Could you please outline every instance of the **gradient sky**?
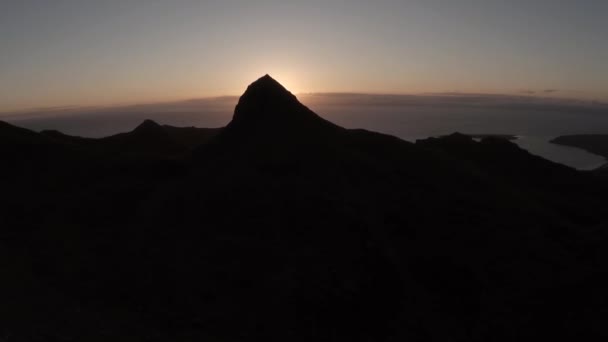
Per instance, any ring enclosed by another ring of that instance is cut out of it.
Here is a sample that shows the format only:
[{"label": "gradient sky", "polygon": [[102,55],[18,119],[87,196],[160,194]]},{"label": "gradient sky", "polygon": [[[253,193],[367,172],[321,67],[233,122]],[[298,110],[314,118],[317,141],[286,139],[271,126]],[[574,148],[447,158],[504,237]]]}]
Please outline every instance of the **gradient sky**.
[{"label": "gradient sky", "polygon": [[268,72],[294,92],[424,93],[429,92],[458,92],[527,94],[608,100],[608,0],[443,0],[364,0],[250,1],[128,0],[2,0],[0,4],[0,112],[35,107],[132,103],[239,94],[258,77]]}]

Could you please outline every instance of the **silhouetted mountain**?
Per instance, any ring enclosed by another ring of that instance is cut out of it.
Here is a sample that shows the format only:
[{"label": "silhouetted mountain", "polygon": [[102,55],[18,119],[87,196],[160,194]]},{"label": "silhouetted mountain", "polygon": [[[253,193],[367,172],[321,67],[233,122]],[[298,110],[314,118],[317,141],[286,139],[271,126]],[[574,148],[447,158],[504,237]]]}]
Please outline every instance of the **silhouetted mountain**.
[{"label": "silhouetted mountain", "polygon": [[[343,129],[323,119],[299,102],[296,97],[268,75],[266,75],[250,85],[238,102],[232,120],[221,133],[212,145],[220,145],[227,150],[222,153],[227,157],[233,158],[232,154],[245,154],[253,156],[254,150],[258,151],[263,150],[267,152],[269,158],[279,158],[279,155],[297,154],[300,148],[308,148],[310,144],[325,145],[325,139],[330,139],[339,131]],[[207,145],[202,149],[207,149]]]},{"label": "silhouetted mountain", "polygon": [[[608,197],[607,179],[592,173],[583,173],[529,154],[504,138],[486,137],[479,142],[460,134],[410,143],[387,135],[338,127],[309,110],[269,75],[251,84],[239,101],[232,121],[225,128],[206,130],[160,126],[148,120],[131,132],[101,139],[83,139],[52,132],[40,133],[50,144],[75,153],[74,157],[52,165],[56,170],[50,177],[42,167],[28,169],[0,181],[7,189],[0,202],[1,227],[0,251],[5,281],[0,283],[0,332],[17,340],[132,340],[371,341],[501,341],[607,337],[606,253],[606,216],[603,209]],[[49,166],[36,156],[30,164]],[[29,186],[37,174],[37,186]]]},{"label": "silhouetted mountain", "polygon": [[336,126],[323,119],[300,103],[297,98],[272,78],[268,74],[250,85],[239,101],[236,107],[233,119],[228,125],[226,129],[240,132],[243,134],[251,133],[256,130],[261,130],[266,133],[273,129],[282,131],[287,129],[302,132],[308,129],[317,129],[323,126],[337,128]]}]

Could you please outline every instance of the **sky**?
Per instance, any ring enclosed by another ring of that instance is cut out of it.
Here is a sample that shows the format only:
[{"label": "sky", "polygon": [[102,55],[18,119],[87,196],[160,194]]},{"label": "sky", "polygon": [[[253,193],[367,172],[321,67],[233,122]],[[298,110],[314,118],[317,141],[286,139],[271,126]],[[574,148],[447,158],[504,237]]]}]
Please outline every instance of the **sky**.
[{"label": "sky", "polygon": [[483,93],[572,98],[608,101],[608,0],[443,0],[377,0],[237,1],[233,0],[203,1],[181,0],[2,0],[0,4],[0,112],[42,107],[86,106],[157,102],[241,94],[248,84],[264,74],[270,74],[294,93],[333,92],[387,94],[458,93]]}]

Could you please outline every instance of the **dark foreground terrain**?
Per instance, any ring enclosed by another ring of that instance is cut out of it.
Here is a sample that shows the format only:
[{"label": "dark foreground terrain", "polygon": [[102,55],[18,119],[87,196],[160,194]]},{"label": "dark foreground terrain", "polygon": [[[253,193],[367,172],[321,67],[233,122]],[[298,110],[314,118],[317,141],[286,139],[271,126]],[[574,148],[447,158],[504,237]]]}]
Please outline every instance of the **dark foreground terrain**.
[{"label": "dark foreground terrain", "polygon": [[486,137],[479,142],[460,134],[411,142],[363,130],[346,130],[317,116],[268,75],[253,83],[241,98],[229,125],[221,129],[174,128],[147,121],[131,132],[102,139],[71,137],[55,131],[33,132],[0,122],[0,270],[0,341],[538,341],[564,339],[587,341],[608,338],[608,216],[608,175],[604,172],[585,173],[533,156],[505,139]]}]

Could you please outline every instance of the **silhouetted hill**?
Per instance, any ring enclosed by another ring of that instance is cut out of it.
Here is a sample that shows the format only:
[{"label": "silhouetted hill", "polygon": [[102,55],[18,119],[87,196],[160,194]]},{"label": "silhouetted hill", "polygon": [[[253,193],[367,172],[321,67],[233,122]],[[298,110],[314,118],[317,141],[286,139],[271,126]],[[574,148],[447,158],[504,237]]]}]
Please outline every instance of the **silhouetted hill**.
[{"label": "silhouetted hill", "polygon": [[[55,163],[70,163],[78,158],[76,151],[70,148],[61,142],[49,136],[11,125],[0,121],[0,158],[2,158],[3,163],[0,169],[0,175],[14,172],[18,173],[29,172],[40,172],[40,170],[34,170],[42,165],[49,166]],[[53,170],[47,170],[47,172],[53,172]]]},{"label": "silhouetted hill", "polygon": [[77,136],[71,136],[63,133],[56,130],[42,130],[40,134],[54,139],[58,142],[65,143],[63,144],[85,145],[94,143],[97,139],[81,137]]},{"label": "silhouetted hill", "polygon": [[0,121],[0,142],[2,142],[2,146],[6,146],[8,144],[34,144],[45,143],[49,141],[40,136],[36,133],[29,130],[12,125],[2,121]]},{"label": "silhouetted hill", "polygon": [[222,129],[214,128],[176,127],[165,125],[160,125],[151,120],[146,120],[131,132],[123,133],[99,139],[70,136],[57,131],[47,130],[40,132],[44,136],[52,138],[56,142],[82,149],[88,152],[106,157],[125,159],[138,158],[150,159],[182,157],[191,150],[205,144],[219,133]]},{"label": "silhouetted hill", "polygon": [[[461,134],[410,143],[387,135],[335,126],[308,109],[268,75],[250,85],[235,109],[233,120],[223,129],[205,130],[160,126],[148,120],[133,131],[103,139],[83,140],[50,132],[42,133],[63,149],[74,149],[85,156],[52,165],[57,171],[50,177],[39,166],[14,175],[0,205],[3,231],[0,246],[5,281],[0,284],[0,332],[17,340],[98,340],[351,341],[532,341],[563,338],[589,340],[607,336],[606,255],[606,180],[591,173],[583,173],[529,154],[507,140],[487,137],[478,142]],[[28,186],[35,175],[44,175],[37,186]]]},{"label": "silhouetted hill", "polygon": [[183,152],[184,148],[171,138],[164,128],[158,124],[150,120],[146,120],[131,132],[119,134],[101,139],[99,146],[103,149],[109,149],[113,152],[132,157],[144,157],[171,156],[179,154]]}]

